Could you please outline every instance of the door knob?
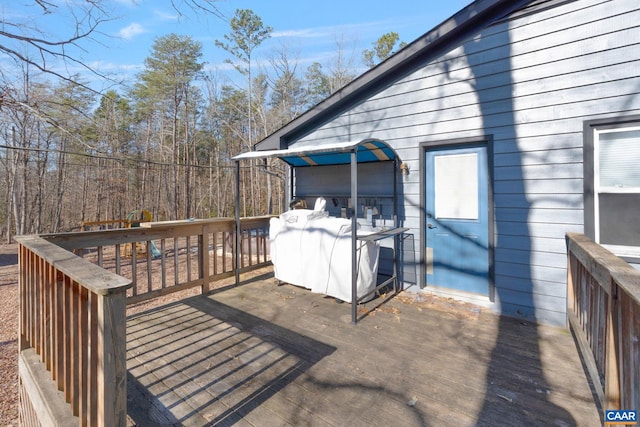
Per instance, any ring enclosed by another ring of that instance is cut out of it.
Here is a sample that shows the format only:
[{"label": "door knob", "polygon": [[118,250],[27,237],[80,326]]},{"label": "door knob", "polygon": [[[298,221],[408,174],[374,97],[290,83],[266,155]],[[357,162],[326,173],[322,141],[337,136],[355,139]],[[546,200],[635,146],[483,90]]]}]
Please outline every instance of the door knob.
[{"label": "door knob", "polygon": [[427,228],[432,229],[434,229],[438,227],[433,225],[434,224],[428,223],[427,226]]}]

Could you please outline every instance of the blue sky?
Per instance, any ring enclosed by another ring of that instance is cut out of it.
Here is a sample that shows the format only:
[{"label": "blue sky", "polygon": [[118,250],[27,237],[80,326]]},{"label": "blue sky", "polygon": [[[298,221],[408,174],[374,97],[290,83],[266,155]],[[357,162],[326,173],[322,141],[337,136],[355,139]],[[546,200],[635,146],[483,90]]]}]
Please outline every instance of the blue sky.
[{"label": "blue sky", "polygon": [[[264,64],[285,46],[290,60],[297,60],[299,70],[305,70],[314,60],[326,65],[335,57],[339,41],[346,56],[354,55],[354,64],[362,67],[361,53],[383,34],[395,30],[402,41],[411,42],[471,2],[471,0],[393,0],[324,0],[318,3],[306,0],[221,0],[215,4],[228,21],[237,9],[249,9],[262,18],[264,24],[273,27],[273,36],[254,52],[254,67]],[[180,18],[168,0],[106,0],[103,5],[113,19],[101,24],[92,40],[84,40],[75,54],[100,72],[130,81],[141,70],[155,38],[171,33],[187,35],[202,43],[206,69],[242,85],[242,79],[223,61],[230,55],[214,45],[216,39],[223,40],[224,34],[229,32],[228,23],[217,17],[196,15],[184,7],[185,15]],[[34,3],[28,0],[16,0],[3,4],[6,0],[0,0],[0,10],[5,22],[28,22],[49,34],[67,35],[72,31],[70,11],[44,16],[35,9],[30,9],[23,4]],[[66,10],[66,5],[78,4],[77,0],[54,0],[60,11]],[[67,64],[66,72],[76,71],[73,64]]]}]

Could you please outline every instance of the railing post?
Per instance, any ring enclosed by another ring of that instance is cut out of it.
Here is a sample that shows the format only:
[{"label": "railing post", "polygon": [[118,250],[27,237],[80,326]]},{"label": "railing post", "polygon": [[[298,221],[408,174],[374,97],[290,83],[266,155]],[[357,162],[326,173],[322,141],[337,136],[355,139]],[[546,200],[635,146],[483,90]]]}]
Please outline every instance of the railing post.
[{"label": "railing post", "polygon": [[97,320],[99,328],[98,339],[98,368],[97,389],[103,391],[102,395],[96,396],[97,401],[98,423],[99,427],[126,426],[127,402],[126,396],[127,386],[126,361],[126,290],[121,290],[107,295],[98,295],[98,305]]},{"label": "railing post", "polygon": [[[570,313],[575,313],[575,293],[573,271],[574,258],[570,250],[568,250],[567,257],[567,324],[569,323],[569,319]],[[569,248],[569,245],[567,241],[567,248]]]},{"label": "railing post", "polygon": [[27,304],[28,304],[28,292],[29,287],[28,280],[31,280],[31,276],[27,274],[27,268],[29,264],[27,258],[30,253],[25,246],[21,245],[19,247],[19,297],[20,309],[19,328],[18,343],[19,351],[23,351],[29,347],[26,336],[26,330],[29,321]]},{"label": "railing post", "polygon": [[605,403],[606,407],[602,409],[608,410],[627,409],[629,408],[620,408],[620,394],[618,340],[619,327],[618,290],[616,284],[612,280],[611,285],[611,292],[608,299],[606,322],[605,370]]}]

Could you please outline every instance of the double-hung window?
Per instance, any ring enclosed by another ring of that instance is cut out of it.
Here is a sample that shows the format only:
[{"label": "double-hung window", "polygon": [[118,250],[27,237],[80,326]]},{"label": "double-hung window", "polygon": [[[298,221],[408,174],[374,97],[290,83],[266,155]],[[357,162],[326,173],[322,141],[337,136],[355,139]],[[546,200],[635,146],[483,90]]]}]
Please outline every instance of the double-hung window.
[{"label": "double-hung window", "polygon": [[588,133],[585,143],[585,230],[588,235],[617,255],[637,262],[640,258],[640,120],[636,121],[623,121],[616,123],[593,122],[586,124],[585,129]]}]

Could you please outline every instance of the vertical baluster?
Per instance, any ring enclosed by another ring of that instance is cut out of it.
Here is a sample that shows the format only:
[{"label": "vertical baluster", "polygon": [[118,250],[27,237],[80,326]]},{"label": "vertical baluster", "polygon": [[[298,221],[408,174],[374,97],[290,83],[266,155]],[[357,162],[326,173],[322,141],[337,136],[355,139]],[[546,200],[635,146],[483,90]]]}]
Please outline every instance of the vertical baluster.
[{"label": "vertical baluster", "polygon": [[27,288],[28,311],[28,329],[27,340],[30,347],[35,345],[34,339],[35,337],[35,326],[34,322],[35,316],[35,309],[34,304],[36,280],[35,264],[37,261],[37,257],[32,251],[29,255],[28,267],[29,269],[28,290]]},{"label": "vertical baluster", "polygon": [[190,236],[186,236],[186,244],[187,252],[186,257],[187,277],[185,281],[190,282],[192,278],[192,273],[191,264],[192,260],[191,247],[191,240]]},{"label": "vertical baluster", "polygon": [[131,262],[131,273],[132,277],[131,278],[133,283],[132,292],[134,296],[138,294],[137,283],[137,256],[135,243],[136,242],[132,243]]},{"label": "vertical baluster", "polygon": [[115,248],[115,264],[116,274],[120,275],[121,273],[121,245],[116,243]]},{"label": "vertical baluster", "polygon": [[55,371],[56,343],[55,339],[56,329],[56,283],[56,276],[54,267],[50,264],[47,264],[47,268],[48,306],[48,326],[47,333],[48,339],[47,343],[48,349],[48,358],[46,367],[52,374],[53,379],[55,380]]},{"label": "vertical baluster", "polygon": [[174,245],[174,285],[180,284],[179,283],[179,279],[178,274],[179,270],[178,263],[178,254],[179,248],[178,241],[179,237],[174,237],[173,241]]},{"label": "vertical baluster", "polygon": [[72,329],[71,320],[71,279],[65,275],[64,279],[62,304],[63,316],[63,334],[62,341],[64,349],[62,358],[63,368],[63,388],[65,400],[67,402],[71,402],[71,394],[72,390],[71,383],[71,368],[73,355],[72,354],[72,338],[71,334]]},{"label": "vertical baluster", "polygon": [[226,263],[227,255],[227,244],[230,234],[229,232],[222,232],[222,260],[221,258],[222,266],[222,272],[225,273],[228,271],[227,268],[227,261]]},{"label": "vertical baluster", "polygon": [[70,402],[74,416],[79,416],[79,384],[80,374],[79,357],[80,347],[79,332],[81,327],[79,315],[79,303],[80,285],[73,280],[70,284],[70,331],[71,351],[69,355],[70,359],[69,363],[70,371]]},{"label": "vertical baluster", "polygon": [[263,227],[260,228],[261,242],[260,240],[261,245],[262,259],[261,263],[266,263],[267,261],[267,240],[266,229]]},{"label": "vertical baluster", "polygon": [[239,261],[240,259],[239,265],[235,267],[238,268],[243,268],[245,264],[244,256],[243,256],[245,252],[245,234],[244,230],[240,229],[240,237],[239,239],[240,243],[240,247],[238,248],[239,254]]},{"label": "vertical baluster", "polygon": [[[244,254],[246,250],[245,245],[245,232],[241,227],[239,242],[240,242],[238,250],[239,259],[238,268],[243,268],[245,264]],[[242,228],[242,223],[241,226]]]},{"label": "vertical baluster", "polygon": [[48,270],[48,264],[45,260],[41,258],[41,263],[40,272],[42,279],[41,317],[41,334],[42,360],[47,370],[50,370],[50,358],[49,343],[50,337],[49,333],[50,323],[49,302],[50,298],[50,286]]},{"label": "vertical baluster", "polygon": [[264,262],[265,262],[269,261],[270,257],[268,256],[269,248],[269,227],[264,228],[264,245],[262,250],[264,251]]},{"label": "vertical baluster", "polygon": [[54,369],[58,390],[63,390],[64,386],[65,360],[64,358],[65,354],[64,350],[65,342],[64,304],[65,286],[63,274],[56,269],[55,272],[56,276],[55,291],[55,302],[56,306],[54,339],[56,352],[55,357],[56,362]]},{"label": "vertical baluster", "polygon": [[212,237],[213,255],[213,275],[216,276],[218,272],[218,237],[219,233],[218,232],[214,232]]},{"label": "vertical baluster", "polygon": [[36,312],[37,314],[36,320],[37,340],[37,348],[36,352],[41,356],[41,360],[45,360],[44,339],[45,331],[46,331],[44,314],[44,296],[45,288],[44,267],[45,261],[42,257],[38,257],[36,266],[37,276],[37,300],[36,304],[37,308]]},{"label": "vertical baluster", "polygon": [[77,296],[79,317],[78,331],[79,345],[78,349],[79,353],[77,358],[78,362],[77,372],[78,372],[78,381],[79,411],[80,423],[83,427],[87,425],[88,389],[88,363],[89,341],[88,306],[88,297],[89,291],[83,287],[79,287],[78,298]]},{"label": "vertical baluster", "polygon": [[98,418],[98,406],[97,401],[99,397],[98,382],[99,360],[99,342],[98,335],[99,331],[98,310],[98,305],[99,297],[94,293],[88,294],[89,300],[88,326],[89,330],[88,357],[88,384],[87,388],[88,404],[88,424],[96,427]]},{"label": "vertical baluster", "polygon": [[254,229],[249,228],[247,231],[248,253],[248,266],[250,266],[254,265],[253,258],[253,252],[254,242],[255,242],[257,246],[256,236],[254,236]]},{"label": "vertical baluster", "polygon": [[150,241],[146,241],[146,259],[147,267],[146,271],[147,279],[147,292],[151,292],[153,290],[153,286],[152,279],[153,281],[152,266],[152,255],[151,250],[152,242]]},{"label": "vertical baluster", "polygon": [[166,250],[166,240],[163,238],[161,241],[161,287],[164,288],[166,287],[166,254],[165,256]]},{"label": "vertical baluster", "polygon": [[202,289],[202,293],[208,293],[210,290],[210,266],[209,243],[209,228],[205,224],[202,228],[199,238],[199,276],[203,281]]}]

